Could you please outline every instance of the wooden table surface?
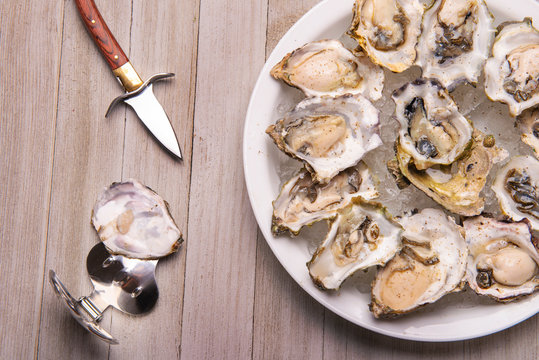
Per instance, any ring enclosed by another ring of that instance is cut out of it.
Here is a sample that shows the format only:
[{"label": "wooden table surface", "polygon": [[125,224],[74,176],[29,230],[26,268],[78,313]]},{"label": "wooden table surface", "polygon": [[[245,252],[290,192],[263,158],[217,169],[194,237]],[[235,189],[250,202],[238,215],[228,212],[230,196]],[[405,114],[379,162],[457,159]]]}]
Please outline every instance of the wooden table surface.
[{"label": "wooden table surface", "polygon": [[[120,105],[107,120],[103,117],[109,102],[122,91],[84,29],[73,0],[22,1],[1,0],[0,11],[0,358],[85,359],[95,358],[268,359],[432,359],[538,359],[538,316],[500,333],[469,341],[436,344],[399,340],[376,334],[343,320],[317,303],[293,281],[270,251],[255,222],[244,183],[241,148],[243,123],[251,91],[265,59],[287,29],[318,0],[170,0],[148,1],[136,0],[96,1],[109,26],[142,76],[164,71],[176,72],[174,80],[157,84],[154,90],[170,117],[184,155],[183,163],[175,161],[157,145],[131,110]],[[156,270],[161,297],[152,312],[135,318],[109,308],[101,324],[120,340],[120,345],[110,346],[87,333],[67,314],[48,284],[48,271],[53,268],[75,297],[89,294],[91,287],[85,264],[86,255],[99,240],[88,219],[98,192],[109,183],[135,177],[158,192],[171,204],[171,212],[187,239],[177,254],[161,260]]]}]

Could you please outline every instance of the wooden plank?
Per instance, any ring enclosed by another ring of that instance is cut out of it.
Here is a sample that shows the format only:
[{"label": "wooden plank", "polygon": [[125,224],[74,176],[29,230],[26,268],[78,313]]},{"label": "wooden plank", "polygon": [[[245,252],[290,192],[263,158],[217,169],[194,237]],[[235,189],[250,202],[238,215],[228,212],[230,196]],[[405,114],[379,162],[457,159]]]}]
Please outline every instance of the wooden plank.
[{"label": "wooden plank", "polygon": [[[106,186],[121,179],[125,120],[125,109],[118,109],[106,120],[104,114],[111,100],[123,92],[87,33],[77,11],[74,1],[67,1],[65,7],[65,19],[60,80],[58,113],[52,186],[51,204],[45,270],[53,269],[75,297],[90,294],[91,286],[86,267],[86,257],[91,248],[100,240],[90,223],[91,212],[98,193]],[[109,346],[84,330],[70,317],[47,284],[43,292],[43,306],[38,355],[44,359],[61,357],[82,359],[108,356]],[[119,43],[125,47],[129,44],[130,21],[117,21],[131,16],[131,0],[111,2],[101,0],[96,3]],[[109,309],[101,325],[110,330],[110,315],[113,310]]]},{"label": "wooden plank", "polygon": [[250,93],[258,72],[263,63],[266,25],[266,1],[223,0],[218,2],[201,1],[195,111],[192,177],[189,207],[189,227],[188,231],[185,290],[182,331],[181,354],[182,359],[209,359],[214,358],[245,359],[251,357],[256,233],[256,224],[252,214],[243,179],[241,141],[244,118]]},{"label": "wooden plank", "polygon": [[[130,58],[137,71],[146,78],[157,72],[173,72],[177,76],[169,81],[158,82],[154,87],[154,92],[167,113],[176,132],[184,157],[183,162],[177,161],[159,146],[132,111],[128,111],[127,116],[123,178],[137,178],[155,190],[169,203],[171,213],[188,241],[187,226],[189,195],[194,97],[196,74],[196,62],[199,1],[186,1],[164,0],[156,2],[139,1],[134,3]],[[111,358],[126,359],[160,357],[166,359],[178,358],[180,342],[185,268],[185,243],[177,254],[159,261],[156,273],[160,297],[154,309],[148,314],[135,318],[118,313],[113,313],[112,331],[120,337],[120,346],[111,347]]]},{"label": "wooden plank", "polygon": [[0,123],[0,234],[0,335],[0,359],[30,358],[34,355],[37,344],[45,252],[55,129],[62,24],[63,1],[58,0],[36,3],[12,1],[0,1]]},{"label": "wooden plank", "polygon": [[[324,308],[299,287],[281,265],[271,251],[262,234],[259,231],[257,242],[256,288],[254,326],[253,357],[257,359],[277,358],[312,359],[322,359],[323,353]],[[313,0],[307,0],[292,2],[281,0],[270,0],[268,6],[268,23],[266,49],[266,56],[268,56],[282,36],[298,19],[319,1]]]}]

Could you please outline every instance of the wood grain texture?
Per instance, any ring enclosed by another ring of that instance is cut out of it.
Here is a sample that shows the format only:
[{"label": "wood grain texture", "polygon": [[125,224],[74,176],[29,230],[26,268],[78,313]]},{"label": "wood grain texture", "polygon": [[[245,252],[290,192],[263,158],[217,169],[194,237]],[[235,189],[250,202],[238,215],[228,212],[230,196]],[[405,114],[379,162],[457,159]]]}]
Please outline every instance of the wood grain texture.
[{"label": "wood grain texture", "polygon": [[256,225],[252,214],[243,179],[241,143],[243,124],[250,93],[258,72],[264,61],[264,49],[266,25],[266,0],[201,1],[199,37],[191,191],[190,196],[185,289],[182,330],[181,359],[245,359],[251,357],[252,343]]},{"label": "wood grain texture", "polygon": [[[125,112],[119,111],[105,120],[104,114],[110,101],[122,91],[103,59],[99,56],[80,19],[74,2],[66,1],[65,9],[57,123],[56,127],[51,202],[46,254],[45,270],[53,269],[75,298],[89,294],[92,288],[86,269],[86,257],[89,251],[99,240],[97,235],[90,223],[91,212],[98,193],[106,186],[121,179],[122,172],[125,117]],[[61,354],[67,358],[87,359],[108,357],[109,346],[95,337],[88,335],[68,314],[47,283],[43,290],[43,305],[38,356],[45,359],[56,358],[55,354]],[[120,18],[131,5],[129,0],[115,2],[99,1],[102,12],[111,18]],[[120,42],[129,43],[130,23],[110,25]],[[111,314],[113,310],[109,309],[101,324],[106,329],[110,329]],[[124,335],[111,332],[116,336]]]},{"label": "wood grain texture", "polygon": [[[127,110],[127,117],[122,178],[137,178],[160,194],[170,204],[170,211],[184,235],[185,241],[178,253],[160,260],[156,270],[156,278],[160,294],[156,306],[149,314],[135,318],[113,311],[111,331],[120,334],[121,346],[111,347],[110,357],[116,359],[148,359],[158,356],[164,359],[178,358],[181,336],[186,246],[190,240],[187,223],[188,216],[193,119],[199,3],[195,1],[162,0],[158,2],[133,1],[133,21],[131,34],[130,57],[137,70],[147,78],[156,72],[172,72],[177,75],[170,80],[156,83],[153,88],[156,96],[167,113],[176,132],[184,157],[183,162],[168,156],[131,109]],[[124,329],[129,329],[128,334],[123,334]]]},{"label": "wood grain texture", "polygon": [[39,320],[43,282],[43,267],[46,242],[56,116],[62,24],[63,0],[36,3],[9,1],[0,1],[0,86],[0,290],[0,358],[32,358],[37,348]]},{"label": "wood grain texture", "polygon": [[[110,68],[114,70],[120,67],[129,61],[127,57],[105,22],[93,0],[75,0],[81,18],[94,42],[104,57]],[[124,11],[124,18],[127,18],[127,11]],[[124,10],[128,10],[127,6]]]}]

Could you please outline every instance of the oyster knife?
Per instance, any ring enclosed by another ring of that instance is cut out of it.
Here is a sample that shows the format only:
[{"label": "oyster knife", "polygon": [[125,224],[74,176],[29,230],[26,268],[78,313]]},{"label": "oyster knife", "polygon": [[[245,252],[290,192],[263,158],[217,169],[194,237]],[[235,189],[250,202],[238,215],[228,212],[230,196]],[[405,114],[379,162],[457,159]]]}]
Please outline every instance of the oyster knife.
[{"label": "oyster knife", "polygon": [[98,10],[93,0],[75,0],[83,22],[112,71],[127,92],[113,100],[107,111],[106,116],[108,116],[115,105],[123,101],[132,107],[147,128],[164,147],[181,160],[182,156],[178,141],[169,119],[153,92],[153,82],[174,76],[172,73],[163,73],[155,74],[145,81],[140,77],[110,31]]}]

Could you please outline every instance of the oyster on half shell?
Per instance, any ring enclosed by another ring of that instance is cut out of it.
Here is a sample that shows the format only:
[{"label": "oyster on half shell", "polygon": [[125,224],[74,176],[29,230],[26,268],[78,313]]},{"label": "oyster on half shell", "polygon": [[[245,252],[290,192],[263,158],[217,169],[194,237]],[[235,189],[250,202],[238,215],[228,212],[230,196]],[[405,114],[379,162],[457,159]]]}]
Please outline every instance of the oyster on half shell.
[{"label": "oyster on half shell", "polygon": [[507,151],[494,145],[494,137],[484,135],[476,129],[473,134],[471,149],[461,158],[450,165],[437,165],[424,170],[417,169],[411,156],[402,148],[397,138],[396,152],[400,170],[410,182],[448,210],[455,213],[466,216],[471,216],[480,214],[484,207],[484,198],[479,196],[485,184],[492,165],[507,158]]},{"label": "oyster on half shell", "polygon": [[460,291],[463,287],[468,253],[461,229],[452,218],[445,215],[443,211],[436,209],[424,209],[418,214],[403,217],[399,222],[403,227],[402,240],[403,246],[401,251],[378,272],[372,286],[372,301],[369,306],[375,317],[389,317],[409,312],[423,305],[434,302],[449,292]]},{"label": "oyster on half shell", "polygon": [[502,168],[498,172],[492,186],[492,189],[496,195],[502,212],[512,219],[516,221],[526,218],[530,221],[531,227],[535,230],[539,230],[539,161],[531,156],[515,156]]},{"label": "oyster on half shell", "polygon": [[348,34],[358,41],[360,47],[364,50],[374,63],[385,67],[394,72],[401,72],[413,65],[416,55],[416,43],[421,31],[421,26],[423,11],[422,5],[416,0],[355,0],[354,15]]},{"label": "oyster on half shell", "polygon": [[183,240],[182,235],[170,214],[167,203],[157,194],[152,190],[136,180],[131,179],[124,182],[112,184],[100,193],[92,211],[91,221],[101,240],[111,253],[139,259],[155,259],[163,257],[177,251]]},{"label": "oyster on half shell", "polygon": [[516,123],[521,133],[521,140],[532,148],[535,157],[539,159],[539,106],[534,108],[528,109],[521,113],[517,118]]},{"label": "oyster on half shell", "polygon": [[531,18],[526,18],[521,22],[511,22],[500,25],[498,34],[495,39],[492,49],[492,57],[488,59],[484,67],[485,77],[485,93],[492,100],[507,103],[511,116],[517,116],[524,110],[539,104],[539,31],[532,26]]},{"label": "oyster on half shell", "polygon": [[512,301],[524,295],[530,294],[539,289],[539,254],[536,246],[533,242],[530,228],[526,221],[516,222],[500,221],[482,216],[464,220],[463,226],[466,234],[466,240],[470,252],[468,261],[467,274],[467,280],[470,287],[479,294],[488,296],[502,302]]},{"label": "oyster on half shell", "polygon": [[379,204],[365,201],[360,198],[355,198],[350,205],[340,210],[336,218],[330,221],[330,229],[324,240],[315,252],[312,258],[307,264],[311,278],[317,286],[325,290],[337,290],[345,280],[355,272],[372,266],[385,264],[400,248],[400,236],[402,229],[399,224],[395,222],[385,208]]},{"label": "oyster on half shell", "polygon": [[422,67],[423,71],[422,76],[435,78],[440,81],[442,85],[451,91],[459,83],[464,80],[473,83],[477,83],[485,62],[489,55],[495,32],[493,28],[493,17],[490,13],[484,0],[438,0],[424,13],[422,32],[418,42],[416,64]]},{"label": "oyster on half shell", "polygon": [[396,105],[396,117],[400,125],[399,136],[399,145],[401,149],[412,157],[415,167],[420,171],[435,165],[447,165],[452,163],[464,154],[469,148],[471,144],[473,128],[470,122],[460,113],[456,104],[440,83],[432,79],[417,79],[394,91],[392,97]]},{"label": "oyster on half shell", "polygon": [[374,101],[380,99],[382,95],[384,76],[382,69],[374,64],[365,56],[356,56],[342,45],[339,40],[322,40],[309,43],[295,50],[287,55],[271,69],[271,74],[274,78],[282,80],[291,86],[297,87],[304,92],[306,96],[337,96],[347,94],[360,94]]},{"label": "oyster on half shell", "polygon": [[361,197],[366,200],[374,199],[379,195],[370,171],[364,162],[360,161],[357,165],[341,172],[333,178],[326,185],[314,182],[310,173],[303,167],[298,173],[283,185],[279,195],[273,203],[272,232],[278,234],[287,230],[296,236],[303,226],[312,224],[318,221],[335,217],[338,210],[348,205],[354,197]]},{"label": "oyster on half shell", "polygon": [[278,147],[287,154],[305,162],[315,181],[326,183],[341,171],[357,164],[366,153],[382,144],[379,134],[379,112],[367,99],[360,95],[351,95],[347,94],[339,97],[318,97],[308,98],[302,101],[298,105],[275,124],[268,127],[266,131]]}]

